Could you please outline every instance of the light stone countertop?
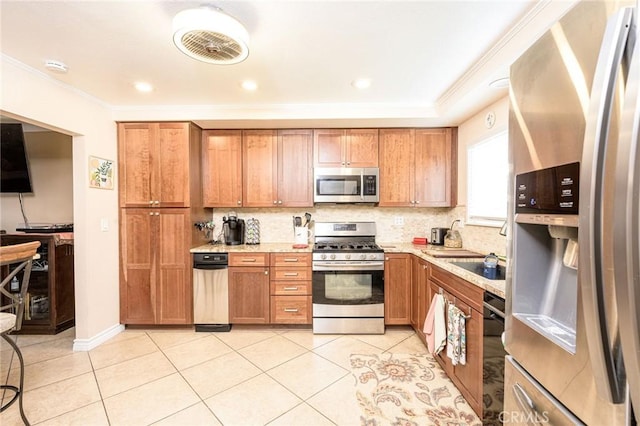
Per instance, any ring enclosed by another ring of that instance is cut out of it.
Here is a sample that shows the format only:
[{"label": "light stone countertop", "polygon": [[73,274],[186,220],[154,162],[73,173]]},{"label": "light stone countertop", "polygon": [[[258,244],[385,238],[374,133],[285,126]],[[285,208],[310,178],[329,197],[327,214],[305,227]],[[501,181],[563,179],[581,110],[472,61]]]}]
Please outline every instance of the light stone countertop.
[{"label": "light stone countertop", "polygon": [[235,253],[254,253],[263,252],[267,253],[276,252],[286,252],[311,253],[313,246],[311,243],[307,248],[297,249],[293,248],[293,243],[259,243],[261,244],[251,245],[246,244],[240,245],[211,244],[207,244],[192,248],[189,252],[194,253],[218,253],[222,252]]},{"label": "light stone countertop", "polygon": [[[476,258],[438,258],[428,255],[423,252],[428,246],[420,245],[416,245],[409,243],[383,243],[377,242],[384,249],[385,253],[406,253],[413,254],[483,289],[503,298],[505,297],[505,280],[490,280],[452,264],[449,262],[456,261],[482,261],[482,257]],[[263,243],[256,245],[243,245],[207,244],[192,248],[190,253],[214,253],[218,252],[239,253],[252,253],[263,252],[267,253],[278,252],[286,252],[311,253],[313,246],[311,243],[308,248],[298,249],[294,249],[292,243]]]}]

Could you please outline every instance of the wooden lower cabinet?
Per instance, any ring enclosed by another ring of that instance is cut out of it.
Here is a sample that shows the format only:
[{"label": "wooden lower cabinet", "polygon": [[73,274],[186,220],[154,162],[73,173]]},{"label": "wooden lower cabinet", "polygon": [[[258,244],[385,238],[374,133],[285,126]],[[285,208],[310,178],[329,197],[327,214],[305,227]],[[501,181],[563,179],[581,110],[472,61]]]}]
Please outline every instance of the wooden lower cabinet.
[{"label": "wooden lower cabinet", "polygon": [[230,253],[229,258],[228,280],[229,284],[229,320],[231,324],[266,324],[270,323],[269,274],[268,253]]},{"label": "wooden lower cabinet", "polygon": [[429,300],[437,293],[442,293],[446,299],[448,303],[453,303],[467,315],[466,324],[466,364],[453,365],[450,358],[446,357],[446,348],[435,357],[436,359],[479,417],[483,417],[483,307],[484,290],[432,264],[429,271]]},{"label": "wooden lower cabinet", "polygon": [[270,288],[271,300],[270,323],[279,324],[312,324],[311,278],[311,253],[272,253],[270,258],[271,274]]},{"label": "wooden lower cabinet", "polygon": [[162,208],[158,209],[138,208],[120,209],[120,318],[122,324],[191,324],[193,315],[192,302],[191,257],[189,252],[191,237],[190,208]]},{"label": "wooden lower cabinet", "polygon": [[410,316],[411,324],[419,337],[426,345],[426,338],[423,331],[425,318],[431,301],[429,297],[428,284],[428,276],[429,264],[427,261],[416,256],[412,256],[411,261],[412,270],[411,291],[411,311]]},{"label": "wooden lower cabinet", "polygon": [[311,324],[312,303],[310,295],[296,296],[289,295],[285,296],[271,296],[271,323],[278,324]]},{"label": "wooden lower cabinet", "polygon": [[399,253],[390,253],[385,255],[384,285],[385,301],[385,325],[407,325],[411,324],[411,258],[409,254]]}]

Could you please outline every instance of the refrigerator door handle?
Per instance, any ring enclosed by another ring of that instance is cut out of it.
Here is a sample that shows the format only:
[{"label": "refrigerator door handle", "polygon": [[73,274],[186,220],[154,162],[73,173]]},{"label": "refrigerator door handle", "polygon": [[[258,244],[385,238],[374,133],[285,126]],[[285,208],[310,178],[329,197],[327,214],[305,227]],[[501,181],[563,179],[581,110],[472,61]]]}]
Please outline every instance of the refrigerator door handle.
[{"label": "refrigerator door handle", "polygon": [[520,384],[515,383],[512,387],[516,400],[521,409],[525,412],[525,418],[528,425],[532,424],[536,426],[542,424],[539,420],[545,418],[539,413],[538,413],[532,400],[527,394]]},{"label": "refrigerator door handle", "polygon": [[617,404],[624,400],[625,384],[624,373],[617,370],[617,357],[614,353],[610,343],[613,339],[609,332],[607,325],[604,290],[605,286],[605,271],[612,266],[600,263],[605,260],[602,237],[605,231],[603,217],[603,191],[605,160],[613,102],[616,88],[617,78],[623,59],[633,15],[633,8],[624,8],[612,16],[608,21],[600,51],[592,85],[590,105],[586,119],[585,134],[580,174],[580,202],[579,239],[581,247],[579,255],[579,282],[581,287],[584,313],[588,347],[598,394],[603,399]]},{"label": "refrigerator door handle", "polygon": [[620,339],[626,371],[635,372],[627,376],[630,396],[636,412],[640,412],[640,379],[637,374],[640,369],[640,204],[640,142],[640,42],[637,40],[631,62],[623,106],[622,119],[616,162],[616,183],[614,203],[616,207],[614,215],[614,273],[616,285],[616,295],[618,312],[620,320]]}]

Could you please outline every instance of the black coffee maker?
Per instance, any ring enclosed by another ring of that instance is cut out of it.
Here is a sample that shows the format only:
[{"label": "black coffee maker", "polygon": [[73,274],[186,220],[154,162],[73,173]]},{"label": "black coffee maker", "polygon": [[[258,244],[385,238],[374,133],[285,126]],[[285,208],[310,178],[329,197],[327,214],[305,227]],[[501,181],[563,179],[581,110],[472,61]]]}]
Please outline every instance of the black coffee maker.
[{"label": "black coffee maker", "polygon": [[239,245],[244,244],[245,228],[245,223],[243,219],[238,219],[235,213],[229,213],[229,217],[223,216],[223,231],[225,243],[227,245]]}]

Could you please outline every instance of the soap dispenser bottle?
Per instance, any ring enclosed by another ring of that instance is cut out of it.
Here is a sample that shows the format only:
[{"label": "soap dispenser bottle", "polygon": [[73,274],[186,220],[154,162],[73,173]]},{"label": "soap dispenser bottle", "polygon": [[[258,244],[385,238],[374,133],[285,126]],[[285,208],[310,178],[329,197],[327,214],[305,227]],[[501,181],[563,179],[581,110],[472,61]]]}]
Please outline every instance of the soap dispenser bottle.
[{"label": "soap dispenser bottle", "polygon": [[498,257],[492,252],[484,258],[483,267],[483,276],[489,279],[495,279],[497,275]]}]

